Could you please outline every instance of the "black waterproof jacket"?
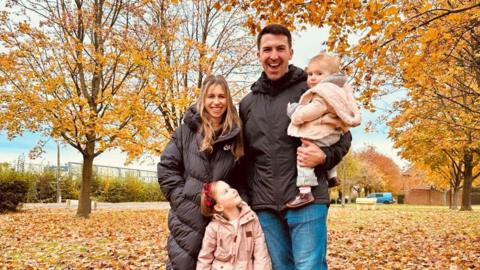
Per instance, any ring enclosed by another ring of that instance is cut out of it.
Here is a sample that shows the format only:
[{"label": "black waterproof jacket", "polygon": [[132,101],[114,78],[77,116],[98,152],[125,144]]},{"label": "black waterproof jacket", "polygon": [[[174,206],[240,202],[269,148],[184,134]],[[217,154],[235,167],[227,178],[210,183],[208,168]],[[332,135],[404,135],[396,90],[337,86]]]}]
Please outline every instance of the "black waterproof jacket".
[{"label": "black waterproof jacket", "polygon": [[[287,130],[290,120],[287,114],[287,103],[292,102],[298,102],[300,97],[308,88],[306,82],[307,77],[303,70],[290,64],[289,70],[282,78],[276,81],[269,80],[264,73],[252,86],[249,94],[243,98],[240,104],[240,116],[243,123],[245,150],[246,154],[241,162],[245,175],[241,179],[246,182],[250,206],[255,210],[269,209],[277,211],[284,210],[287,202],[294,198],[297,193],[296,180],[297,170],[296,166],[297,148],[302,144],[298,138],[287,136]],[[352,138],[350,132],[342,136],[339,142],[329,147],[320,148],[326,153],[326,162],[315,169],[319,184],[312,189],[316,203],[329,204],[328,186],[325,172],[339,163],[350,147]]]},{"label": "black waterproof jacket", "polygon": [[197,132],[201,123],[200,116],[192,106],[185,114],[184,123],[176,130],[164,151],[157,166],[160,188],[170,203],[171,208],[168,219],[170,234],[167,241],[169,260],[167,264],[167,269],[184,270],[195,270],[198,254],[200,250],[205,229],[210,219],[202,216],[200,212],[200,196],[203,183],[218,180],[224,180],[228,182],[229,176],[235,165],[235,160],[230,148],[234,138],[240,134],[240,128],[236,128],[230,132],[217,138],[211,154],[199,151],[202,139],[201,135]]}]

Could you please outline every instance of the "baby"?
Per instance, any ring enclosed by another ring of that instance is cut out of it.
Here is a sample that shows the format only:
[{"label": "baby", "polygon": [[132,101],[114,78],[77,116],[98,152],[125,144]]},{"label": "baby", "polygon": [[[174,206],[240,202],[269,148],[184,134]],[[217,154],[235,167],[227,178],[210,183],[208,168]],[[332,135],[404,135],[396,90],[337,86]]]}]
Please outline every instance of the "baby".
[{"label": "baby", "polygon": [[[288,135],[313,141],[318,147],[327,147],[332,145],[339,141],[340,137],[352,127],[357,127],[360,123],[360,116],[358,108],[353,97],[353,91],[350,85],[346,81],[346,76],[339,74],[340,68],[339,58],[325,53],[321,53],[311,59],[306,70],[308,76],[307,84],[310,89],[302,95],[298,103],[288,104],[287,113],[292,120],[288,128]],[[314,197],[311,191],[311,187],[318,185],[317,178],[314,172],[314,168],[308,168],[297,165],[297,185],[299,188],[299,194],[292,200],[285,205],[289,208],[297,208],[308,204],[314,202]],[[339,185],[335,167],[327,172],[328,187],[333,187]]]}]

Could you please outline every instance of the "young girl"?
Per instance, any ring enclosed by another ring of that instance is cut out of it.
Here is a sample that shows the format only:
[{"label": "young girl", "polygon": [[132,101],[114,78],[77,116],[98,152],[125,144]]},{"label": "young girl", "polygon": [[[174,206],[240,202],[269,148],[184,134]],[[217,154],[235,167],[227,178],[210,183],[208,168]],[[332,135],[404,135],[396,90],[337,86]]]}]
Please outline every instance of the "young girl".
[{"label": "young girl", "polygon": [[[350,85],[346,83],[346,77],[339,73],[340,66],[338,57],[333,56],[325,53],[321,53],[311,59],[306,70],[308,76],[307,84],[310,89],[301,96],[299,103],[289,104],[287,109],[287,113],[292,119],[287,131],[288,135],[313,141],[318,147],[328,147],[338,142],[342,134],[346,133],[350,128],[360,125],[360,115],[353,96],[353,91]],[[306,168],[297,165],[297,185],[299,188],[299,194],[292,200],[285,205],[289,208],[297,208],[315,201],[311,191],[311,186],[318,185],[316,176],[313,168]],[[329,188],[338,184],[336,168],[332,168],[327,175]]]},{"label": "young girl", "polygon": [[212,221],[207,226],[202,245],[199,255],[196,270],[214,270],[218,269],[227,270],[266,270],[271,269],[271,264],[264,237],[260,224],[256,215],[245,202],[243,202],[237,191],[223,181],[215,181],[204,185],[201,197],[201,213],[205,216],[212,217]]}]

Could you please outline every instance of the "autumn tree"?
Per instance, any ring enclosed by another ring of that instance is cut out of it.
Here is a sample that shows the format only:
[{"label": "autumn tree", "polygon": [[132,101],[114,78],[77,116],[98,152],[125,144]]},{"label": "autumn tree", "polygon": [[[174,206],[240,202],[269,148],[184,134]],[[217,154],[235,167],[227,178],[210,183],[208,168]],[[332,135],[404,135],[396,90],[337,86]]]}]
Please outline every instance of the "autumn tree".
[{"label": "autumn tree", "polygon": [[[245,26],[245,11],[238,7],[226,8],[226,5],[216,1],[207,0],[185,1],[179,1],[174,4],[165,1],[155,0],[147,3],[147,10],[150,15],[142,22],[154,31],[155,44],[158,56],[154,61],[153,74],[156,74],[155,87],[161,89],[161,94],[155,102],[159,112],[165,122],[165,136],[168,137],[180,123],[187,108],[195,99],[205,74],[216,74],[225,76],[228,81],[234,97],[239,98],[243,95],[237,93],[249,86],[256,69],[251,67],[256,60],[254,51],[255,41]],[[162,145],[155,147],[158,153],[163,149]],[[169,72],[169,76],[163,76],[164,72]],[[163,69],[164,65],[169,66],[168,70]]]},{"label": "autumn tree", "polygon": [[392,159],[377,151],[375,147],[369,145],[367,148],[357,153],[357,158],[361,161],[367,163],[369,168],[375,168],[382,176],[382,185],[384,189],[390,191],[394,193],[399,193],[402,189],[400,168],[398,166]]},{"label": "autumn tree", "polygon": [[[226,8],[216,1],[175,1],[161,0],[141,1],[46,1],[8,1],[8,9],[2,14],[1,43],[7,50],[0,57],[0,94],[2,98],[0,128],[6,129],[10,138],[27,130],[62,139],[80,151],[84,158],[82,189],[78,215],[87,217],[90,212],[89,198],[92,166],[94,158],[109,149],[118,148],[127,152],[129,161],[148,151],[159,154],[173,131],[179,124],[187,107],[194,101],[204,74],[216,73],[226,76],[232,83],[235,92],[245,87],[255,57],[251,51],[255,43],[244,26],[245,19],[240,8]],[[30,20],[20,21],[19,16],[26,16]]]},{"label": "autumn tree", "polygon": [[[428,116],[437,121],[431,124],[459,131],[461,135],[449,132],[452,137],[435,142],[445,145],[447,141],[457,138],[457,144],[451,147],[463,154],[465,165],[462,206],[463,211],[471,209],[469,196],[472,182],[475,176],[473,172],[479,154],[478,133],[480,106],[480,63],[479,59],[480,3],[476,1],[453,1],[447,0],[425,1],[397,1],[393,0],[373,1],[343,1],[305,2],[291,1],[284,3],[273,1],[266,3],[262,1],[240,1],[246,9],[253,9],[256,13],[249,20],[252,31],[257,32],[263,22],[280,22],[293,28],[308,25],[321,27],[328,26],[330,35],[326,43],[327,48],[343,56],[346,71],[353,77],[355,84],[361,92],[360,99],[366,109],[373,109],[372,99],[402,89],[406,90],[409,96],[404,103],[393,110],[402,115],[407,109],[425,112],[437,111],[440,113],[417,114],[417,118],[406,119],[403,123],[405,128],[409,128]],[[423,100],[408,108],[409,103],[419,98]],[[405,148],[401,143],[396,147]],[[239,1],[226,1],[233,4]]]},{"label": "autumn tree", "polygon": [[436,159],[436,164],[421,164],[420,166],[424,168],[427,173],[427,178],[429,182],[434,184],[437,187],[450,190],[450,194],[449,203],[451,209],[457,209],[457,193],[462,187],[463,172],[464,166],[462,158],[457,158],[453,155],[446,152],[445,151],[444,155],[439,155],[440,159]]},{"label": "autumn tree", "polygon": [[91,211],[90,200],[93,160],[108,149],[119,148],[133,158],[145,151],[144,146],[153,139],[160,138],[163,123],[156,113],[153,101],[162,93],[151,84],[150,64],[156,56],[152,35],[142,22],[146,7],[144,3],[136,1],[25,1],[7,1],[8,9],[2,13],[0,25],[0,42],[4,49],[0,55],[0,93],[2,100],[0,127],[6,129],[10,138],[25,131],[39,132],[69,144],[83,155],[82,178],[78,216],[87,217]]},{"label": "autumn tree", "polygon": [[[398,194],[401,191],[396,187],[402,185],[401,180],[400,169],[391,159],[380,153],[374,148],[374,147],[370,146],[359,152],[349,152],[344,158],[337,168],[339,177],[341,184],[336,190],[349,193],[351,198],[352,191],[360,195],[367,195],[372,192],[377,191],[390,191]],[[345,184],[345,189],[343,190],[342,185]]]},{"label": "autumn tree", "polygon": [[367,194],[377,191],[386,191],[385,178],[380,169],[373,164],[365,160],[360,159],[360,167],[357,174],[353,178],[354,184],[360,186],[360,191],[363,190],[366,196]]},{"label": "autumn tree", "polygon": [[470,210],[470,189],[473,182],[480,176],[479,169],[479,155],[475,153],[478,142],[478,132],[467,127],[462,127],[457,124],[464,120],[457,117],[458,111],[453,111],[450,107],[441,105],[430,100],[428,96],[418,94],[414,99],[401,102],[401,113],[388,123],[391,128],[390,135],[395,140],[395,146],[399,148],[401,156],[418,164],[428,172],[433,182],[439,186],[449,186],[454,195],[462,186],[462,210]]},{"label": "autumn tree", "polygon": [[[405,68],[409,67],[407,74],[409,79],[415,79],[419,75],[415,70],[417,64],[426,56],[435,55],[461,59],[477,72],[478,68],[478,55],[469,51],[462,51],[466,42],[475,46],[475,42],[465,41],[478,35],[478,30],[480,3],[473,1],[449,1],[445,0],[425,1],[370,0],[366,1],[355,0],[351,1],[311,1],[307,2],[295,1],[271,1],[267,2],[258,0],[251,1],[223,0],[233,6],[238,5],[254,13],[249,16],[248,24],[253,34],[260,31],[262,25],[269,23],[281,23],[292,29],[303,29],[307,26],[329,28],[329,36],[324,48],[339,54],[345,59],[344,68],[354,77],[356,85],[362,90],[361,98],[366,108],[372,108],[371,99],[380,94],[396,90],[390,86],[403,87],[405,83]],[[479,114],[478,108],[471,107],[472,112]],[[472,94],[478,96],[479,92],[474,87]]]},{"label": "autumn tree", "polygon": [[417,187],[423,187],[430,184],[428,181],[427,177],[427,173],[424,168],[417,163],[411,163],[402,173],[402,178],[403,190],[404,190],[403,194],[406,194],[406,191],[409,190],[413,189]]},{"label": "autumn tree", "polygon": [[353,198],[351,195],[353,191],[360,193],[363,187],[358,185],[356,176],[360,173],[361,167],[361,163],[357,156],[353,151],[349,151],[344,157],[337,167],[337,172],[338,178],[341,184],[332,191],[342,192],[342,194],[349,192],[349,199]]}]

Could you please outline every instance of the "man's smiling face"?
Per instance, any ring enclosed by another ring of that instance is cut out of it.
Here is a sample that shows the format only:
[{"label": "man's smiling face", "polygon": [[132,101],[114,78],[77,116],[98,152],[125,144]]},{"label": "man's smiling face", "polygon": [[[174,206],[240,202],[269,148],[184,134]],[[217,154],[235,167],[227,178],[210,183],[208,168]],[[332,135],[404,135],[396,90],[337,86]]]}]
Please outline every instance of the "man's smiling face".
[{"label": "man's smiling face", "polygon": [[257,55],[263,69],[267,76],[267,78],[274,81],[279,79],[285,75],[288,71],[289,62],[292,58],[293,54],[293,49],[289,45],[287,36],[283,35],[266,34],[261,37],[259,51]]}]

